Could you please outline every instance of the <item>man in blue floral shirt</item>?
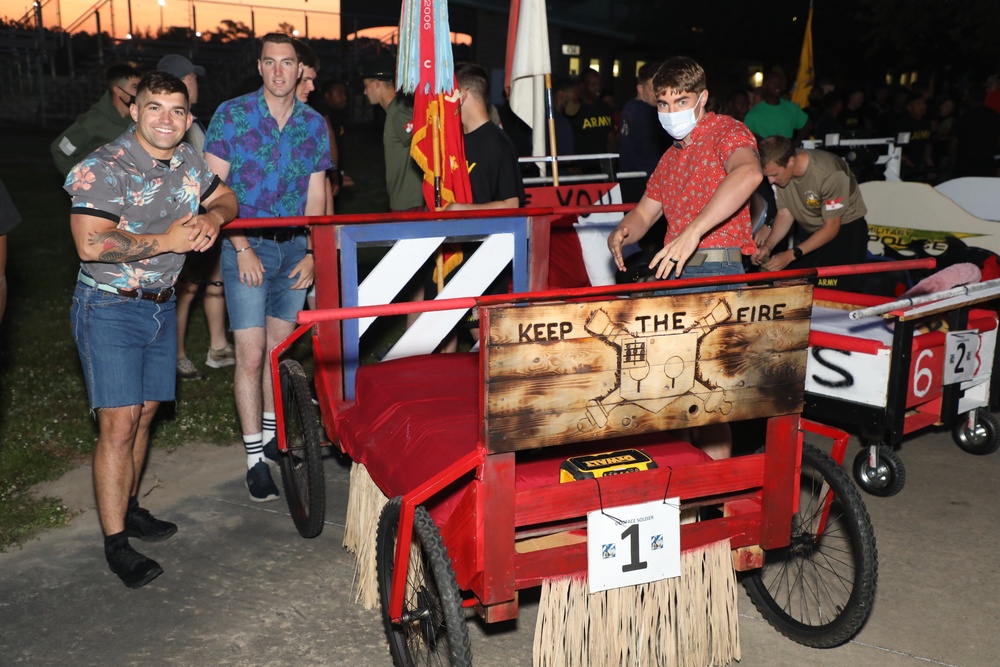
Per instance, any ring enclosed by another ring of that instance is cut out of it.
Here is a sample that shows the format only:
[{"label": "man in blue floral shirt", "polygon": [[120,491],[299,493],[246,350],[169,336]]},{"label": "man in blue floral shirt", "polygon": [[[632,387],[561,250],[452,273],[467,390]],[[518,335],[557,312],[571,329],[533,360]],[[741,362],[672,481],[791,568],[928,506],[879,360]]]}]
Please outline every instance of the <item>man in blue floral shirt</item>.
[{"label": "man in blue floral shirt", "polygon": [[[213,117],[206,136],[205,159],[214,172],[224,179],[238,196],[240,218],[261,218],[325,214],[325,171],[332,167],[327,126],[322,117],[295,97],[296,86],[303,70],[291,37],[272,32],[262,37],[258,68],[264,86],[259,90],[223,103]],[[305,228],[280,227],[231,232],[223,243],[222,266],[230,323],[236,347],[235,398],[247,456],[247,486],[252,502],[276,500],[278,492],[264,458],[265,442],[270,456],[276,457],[274,401],[266,353],[294,330],[297,314],[304,306],[307,291],[313,280],[313,254]]]},{"label": "man in blue floral shirt", "polygon": [[96,414],[99,432],[93,467],[95,493],[109,567],[129,588],[141,587],[163,572],[159,564],[132,549],[127,538],[159,542],[176,533],[177,525],[157,519],[137,504],[138,488],[148,446],[152,421],[160,402],[175,400],[176,320],[173,286],[188,251],[205,252],[217,239],[221,227],[237,215],[235,194],[213,174],[198,152],[182,140],[192,121],[186,85],[174,75],[154,71],[141,78],[130,112],[135,126],[76,165],[69,173],[64,188],[72,196],[71,229],[81,263],[71,311],[72,327],[83,368],[91,408]]}]

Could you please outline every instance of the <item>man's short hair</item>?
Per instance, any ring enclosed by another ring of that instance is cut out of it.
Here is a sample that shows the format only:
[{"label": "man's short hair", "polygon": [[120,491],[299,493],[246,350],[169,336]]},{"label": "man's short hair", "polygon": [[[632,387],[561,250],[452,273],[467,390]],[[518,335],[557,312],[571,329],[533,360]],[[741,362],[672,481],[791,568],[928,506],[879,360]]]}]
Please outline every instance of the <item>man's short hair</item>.
[{"label": "man's short hair", "polygon": [[295,48],[298,59],[305,67],[310,67],[318,72],[320,68],[320,61],[314,50],[307,44],[303,41],[298,39],[293,39],[292,42],[294,48]]},{"label": "man's short hair", "polygon": [[172,74],[162,71],[154,70],[142,76],[138,84],[136,96],[138,98],[143,92],[147,92],[151,94],[173,94],[178,93],[183,95],[186,103],[190,104],[187,85],[179,78]]},{"label": "man's short hair", "polygon": [[552,88],[554,93],[559,92],[564,92],[572,90],[572,89],[580,84],[574,77],[561,76],[554,79]]},{"label": "man's short hair", "polygon": [[485,69],[477,64],[471,63],[459,63],[455,69],[455,74],[458,85],[458,87],[469,91],[482,102],[487,103],[489,99],[489,78]]},{"label": "man's short hair", "polygon": [[795,154],[795,149],[790,139],[786,137],[778,135],[774,135],[765,138],[760,141],[758,145],[761,166],[765,168],[768,164],[773,163],[782,168],[786,167],[789,161]]},{"label": "man's short hair", "polygon": [[727,102],[732,102],[738,99],[744,99],[749,101],[750,97],[749,91],[744,88],[735,88],[730,92],[726,98]]},{"label": "man's short hair", "polygon": [[142,73],[138,69],[131,65],[126,63],[117,63],[108,67],[105,72],[105,80],[107,88],[110,89],[119,84],[130,79],[142,77]]},{"label": "man's short hair", "polygon": [[339,86],[343,86],[346,91],[346,86],[345,82],[339,79],[334,78],[328,80],[323,83],[321,90],[321,94],[326,95],[332,92],[335,88]]},{"label": "man's short hair", "polygon": [[682,93],[695,93],[699,94],[706,89],[706,78],[704,70],[697,62],[690,58],[678,55],[667,60],[661,65],[652,79],[654,92],[658,95],[668,90],[672,90]]},{"label": "man's short hair", "polygon": [[640,67],[637,72],[637,84],[643,84],[644,82],[651,81],[655,75],[659,67],[659,63],[647,62]]},{"label": "man's short hair", "polygon": [[[260,38],[260,47],[258,55],[258,59],[262,58],[263,54],[264,46],[269,43],[274,44],[289,44],[296,48],[292,37],[286,34],[273,32],[266,34]],[[298,59],[298,49],[296,49],[296,55]]]}]

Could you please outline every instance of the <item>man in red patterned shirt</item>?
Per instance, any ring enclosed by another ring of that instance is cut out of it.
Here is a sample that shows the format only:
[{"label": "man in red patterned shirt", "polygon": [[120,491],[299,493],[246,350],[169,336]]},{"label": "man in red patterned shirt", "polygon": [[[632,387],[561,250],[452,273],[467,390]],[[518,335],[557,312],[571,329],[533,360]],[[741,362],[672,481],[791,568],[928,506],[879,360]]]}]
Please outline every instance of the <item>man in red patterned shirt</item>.
[{"label": "man in red patterned shirt", "polygon": [[731,118],[706,111],[708,92],[703,68],[688,57],[674,57],[662,64],[653,79],[660,123],[675,140],[674,145],[665,152],[649,180],[644,196],[608,238],[608,246],[619,269],[625,271],[622,246],[639,241],[660,216],[665,216],[668,224],[663,248],[654,257],[649,266],[658,278],[743,274],[741,256],[755,253],[748,200],[763,178],[754,137],[742,123]]},{"label": "man in red patterned shirt", "polygon": [[[661,216],[665,216],[668,225],[663,247],[648,264],[657,278],[732,275],[743,274],[742,256],[755,253],[749,206],[749,199],[763,178],[754,137],[742,123],[730,117],[706,112],[708,94],[703,67],[689,58],[676,56],[663,63],[653,78],[659,121],[676,142],[663,155],[648,182],[644,195],[608,238],[608,246],[620,271],[625,269],[621,246],[639,241]],[[728,424],[721,422],[692,430],[691,441],[714,459],[727,458],[731,452],[731,432]]]}]

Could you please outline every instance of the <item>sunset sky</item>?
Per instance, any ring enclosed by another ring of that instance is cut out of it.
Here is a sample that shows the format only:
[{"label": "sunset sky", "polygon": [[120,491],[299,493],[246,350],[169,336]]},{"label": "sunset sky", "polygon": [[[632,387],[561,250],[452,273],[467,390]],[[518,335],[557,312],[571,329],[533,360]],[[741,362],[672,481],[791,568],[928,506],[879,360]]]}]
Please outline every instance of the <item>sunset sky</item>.
[{"label": "sunset sky", "polygon": [[[244,0],[162,0],[162,18],[165,29],[173,26],[192,27],[192,6],[197,19],[196,29],[200,31],[216,30],[221,20],[229,19],[251,25],[251,5],[253,9],[257,35],[277,28],[280,22],[290,23],[304,38],[307,14],[309,37],[336,38],[340,36],[340,0],[262,0],[255,2]],[[43,22],[46,27],[61,26],[66,29],[100,0],[47,0],[43,8]],[[149,30],[155,34],[161,27],[161,7],[157,0],[131,0],[132,20],[133,29],[145,33]],[[128,30],[128,14],[129,0],[110,0],[101,10],[101,30],[111,33],[113,21],[115,36],[124,38]],[[32,0],[3,0],[0,17],[16,20],[32,9]],[[79,29],[88,32],[94,32],[96,25],[95,17],[90,17]]]}]

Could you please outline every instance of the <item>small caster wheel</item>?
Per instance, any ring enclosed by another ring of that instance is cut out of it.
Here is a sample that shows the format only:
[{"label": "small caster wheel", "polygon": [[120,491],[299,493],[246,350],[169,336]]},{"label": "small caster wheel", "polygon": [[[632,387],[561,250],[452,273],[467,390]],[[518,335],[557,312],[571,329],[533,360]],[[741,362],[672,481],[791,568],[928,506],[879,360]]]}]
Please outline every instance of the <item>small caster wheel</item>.
[{"label": "small caster wheel", "polygon": [[893,496],[901,491],[905,482],[905,469],[903,463],[899,457],[889,446],[878,446],[878,458],[876,466],[872,467],[869,460],[869,448],[862,449],[855,458],[853,465],[854,478],[861,489],[872,495],[883,497]]}]

